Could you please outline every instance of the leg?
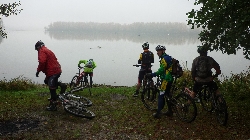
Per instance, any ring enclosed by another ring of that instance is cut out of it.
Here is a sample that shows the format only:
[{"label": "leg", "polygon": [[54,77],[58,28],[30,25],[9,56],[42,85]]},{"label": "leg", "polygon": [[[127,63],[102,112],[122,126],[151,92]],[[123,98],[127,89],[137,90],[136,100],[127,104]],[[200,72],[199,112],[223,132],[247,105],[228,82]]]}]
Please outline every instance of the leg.
[{"label": "leg", "polygon": [[92,88],[93,81],[92,80],[93,76],[93,72],[89,74],[90,78],[90,87]]},{"label": "leg", "polygon": [[[172,84],[171,82],[167,82],[166,85],[166,91],[165,89],[166,96],[169,96],[167,97],[172,98],[172,94],[170,92]],[[165,115],[170,116],[172,116],[173,115],[172,106],[171,102],[168,100],[167,101],[168,110]]]},{"label": "leg", "polygon": [[52,76],[48,78],[48,84],[51,96],[51,98],[49,106],[47,108],[48,111],[53,111],[57,109],[56,107],[57,103],[57,95],[56,90],[58,83],[58,77],[59,79],[61,72],[60,74],[52,75]]},{"label": "leg", "polygon": [[139,72],[138,78],[138,82],[136,88],[136,90],[133,96],[136,97],[138,96],[141,85],[143,77],[144,79],[145,71],[141,69]]},{"label": "leg", "polygon": [[57,85],[60,86],[61,90],[60,89],[60,94],[66,93],[65,92],[67,88],[67,85],[64,83],[60,82],[59,81]]}]

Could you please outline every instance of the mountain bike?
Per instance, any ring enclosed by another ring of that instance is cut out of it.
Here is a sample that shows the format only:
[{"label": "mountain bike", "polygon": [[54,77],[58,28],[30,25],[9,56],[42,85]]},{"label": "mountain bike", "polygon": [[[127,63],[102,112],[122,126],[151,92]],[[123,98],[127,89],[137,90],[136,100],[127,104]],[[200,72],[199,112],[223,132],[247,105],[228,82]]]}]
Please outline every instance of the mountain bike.
[{"label": "mountain bike", "polygon": [[[197,115],[197,109],[196,105],[194,101],[190,95],[185,93],[183,88],[181,92],[178,94],[174,96],[165,96],[165,100],[171,103],[172,110],[174,111],[179,119],[184,122],[190,122],[194,121]],[[152,84],[152,79],[146,76],[147,74],[144,75],[143,83],[143,87],[141,96],[141,100],[143,104],[147,109],[152,111],[156,111],[158,107],[158,96],[160,92],[159,87],[161,84],[161,82],[160,77],[157,77],[157,80],[153,87]],[[174,78],[174,81],[171,88],[171,94],[173,95],[177,93],[178,89],[176,85],[176,79],[178,78]],[[163,108],[162,113],[162,114],[166,114],[166,110],[165,112]],[[138,67],[142,65],[132,65]]]},{"label": "mountain bike", "polygon": [[86,118],[91,119],[95,117],[95,114],[86,107],[88,107],[92,106],[92,102],[89,99],[82,96],[76,95],[71,92],[65,92],[67,93],[60,94],[58,95],[58,99],[61,100],[57,103],[62,105],[65,111],[76,116]]},{"label": "mountain bike", "polygon": [[[88,88],[88,90],[90,94],[91,95],[92,95],[91,90],[93,81],[92,80],[92,75],[91,77],[89,73],[85,73],[84,71],[81,72],[82,67],[78,67],[79,72],[75,74],[78,74],[74,76],[73,77],[70,84],[70,88],[72,92],[79,91],[79,90],[83,90],[84,88]],[[90,78],[90,82],[87,81],[89,81],[88,79],[88,75]],[[85,81],[84,82],[84,77],[87,77],[85,79],[87,80]]]},{"label": "mountain bike", "polygon": [[202,104],[203,109],[209,112],[215,111],[216,117],[217,117],[217,121],[222,125],[226,125],[227,124],[228,116],[227,105],[225,100],[222,94],[218,95],[216,95],[216,93],[214,89],[210,89],[208,85],[204,84],[198,91],[197,95],[195,96],[200,100],[201,106]]},{"label": "mountain bike", "polygon": [[[155,97],[157,94],[155,92],[156,87],[155,86],[151,86],[154,84],[152,80],[146,76],[147,74],[146,72],[142,81],[141,99],[142,102],[145,107],[150,110],[153,111],[157,110],[157,104],[158,100],[157,99],[159,98]],[[138,67],[142,65],[139,64],[135,64],[137,65],[132,65]]]},{"label": "mountain bike", "polygon": [[[183,86],[180,88],[177,87],[176,81],[178,78],[173,76],[174,80],[171,87],[170,94],[165,96],[166,101],[170,102],[173,112],[177,114],[176,115],[181,121],[189,123],[195,120],[195,119],[197,115],[197,107],[194,100],[193,99],[185,90],[186,89],[185,85],[181,85]],[[163,109],[162,112],[162,114],[166,114],[167,110]],[[157,94],[159,94],[159,88],[157,88]],[[159,83],[158,85],[160,85]]]}]

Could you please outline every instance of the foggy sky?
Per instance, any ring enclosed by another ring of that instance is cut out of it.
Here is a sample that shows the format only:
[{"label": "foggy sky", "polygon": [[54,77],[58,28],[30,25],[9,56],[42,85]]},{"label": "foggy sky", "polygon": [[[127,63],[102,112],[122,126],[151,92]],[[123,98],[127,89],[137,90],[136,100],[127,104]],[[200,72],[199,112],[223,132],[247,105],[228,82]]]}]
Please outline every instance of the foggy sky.
[{"label": "foggy sky", "polygon": [[[50,23],[58,21],[75,22],[97,22],[104,23],[111,22],[125,24],[129,24],[135,22],[187,22],[187,17],[186,13],[193,9],[197,9],[197,6],[194,6],[194,0],[128,0],[20,0],[21,4],[17,9],[24,9],[20,14],[16,15],[12,15],[8,17],[2,17],[4,25],[6,30],[43,30],[46,25],[47,27]],[[0,4],[18,2],[18,0],[1,0]]]}]

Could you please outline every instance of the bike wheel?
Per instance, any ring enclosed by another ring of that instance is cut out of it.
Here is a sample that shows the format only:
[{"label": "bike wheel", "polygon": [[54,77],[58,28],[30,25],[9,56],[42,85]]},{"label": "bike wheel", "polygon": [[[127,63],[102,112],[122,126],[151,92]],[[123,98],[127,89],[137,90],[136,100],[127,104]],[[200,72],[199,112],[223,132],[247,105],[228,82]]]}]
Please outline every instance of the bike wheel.
[{"label": "bike wheel", "polygon": [[68,100],[72,100],[78,102],[78,103],[83,105],[87,107],[93,106],[91,105],[93,104],[92,101],[85,97],[78,95],[72,94],[68,94],[67,97]]},{"label": "bike wheel", "polygon": [[70,88],[71,90],[75,89],[75,88],[80,86],[81,85],[81,81],[79,80],[79,76],[75,75],[72,79],[70,84]]},{"label": "bike wheel", "polygon": [[180,94],[179,94],[174,98],[172,99],[173,109],[174,109],[177,116],[181,121],[190,123],[190,122],[194,121],[197,115],[197,108],[195,103],[191,96],[187,95],[189,94],[182,93]]},{"label": "bike wheel", "polygon": [[210,90],[207,88],[209,87],[202,89],[199,94],[199,96],[200,102],[204,110],[209,111],[207,112],[212,112],[214,108],[213,106],[212,99],[212,94]]},{"label": "bike wheel", "polygon": [[95,117],[95,114],[91,111],[86,108],[77,106],[76,104],[75,106],[73,102],[72,104],[68,104],[64,106],[64,110],[69,113],[74,115],[80,117],[91,119]]},{"label": "bike wheel", "polygon": [[158,107],[158,96],[157,98],[158,92],[153,88],[146,88],[144,89],[143,90],[141,95],[141,99],[143,103],[146,108],[152,111],[156,111]]},{"label": "bike wheel", "polygon": [[216,95],[215,102],[215,110],[218,122],[222,125],[226,125],[227,124],[228,116],[227,107],[226,102],[222,95],[218,95],[217,97]]}]

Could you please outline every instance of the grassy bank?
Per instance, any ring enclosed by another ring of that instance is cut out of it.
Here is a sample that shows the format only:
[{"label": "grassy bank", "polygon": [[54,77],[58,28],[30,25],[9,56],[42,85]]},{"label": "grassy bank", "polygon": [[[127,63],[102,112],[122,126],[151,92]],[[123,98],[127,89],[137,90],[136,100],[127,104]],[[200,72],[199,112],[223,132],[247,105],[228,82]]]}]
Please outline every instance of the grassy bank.
[{"label": "grassy bank", "polygon": [[[73,116],[65,112],[61,107],[56,112],[49,112],[44,110],[48,103],[46,99],[50,96],[46,86],[35,84],[26,79],[18,78],[13,81],[0,80],[0,85],[0,139],[37,139],[41,140],[48,139],[144,139],[168,139],[172,140],[181,139],[233,139],[244,140],[250,138],[249,130],[250,126],[249,99],[247,95],[249,95],[249,88],[248,83],[250,82],[249,71],[243,73],[233,75],[229,78],[225,78],[223,82],[217,81],[220,87],[221,91],[224,95],[228,104],[229,118],[227,126],[220,126],[217,122],[214,113],[209,113],[201,109],[198,103],[198,115],[195,121],[191,123],[186,123],[180,122],[176,116],[170,117],[162,116],[161,119],[155,119],[151,116],[153,112],[147,110],[142,104],[139,98],[132,97],[135,87],[116,87],[101,85],[103,86],[96,86],[92,88],[92,96],[85,90],[75,93],[84,96],[90,99],[95,104],[90,108],[96,115],[95,119],[90,120]],[[25,84],[27,88],[21,89],[17,87],[15,88],[4,89],[7,85],[15,83],[16,81],[22,88]],[[180,85],[184,79],[189,80],[189,73],[187,70],[183,77],[177,81]],[[193,85],[191,80],[189,86]]]}]

